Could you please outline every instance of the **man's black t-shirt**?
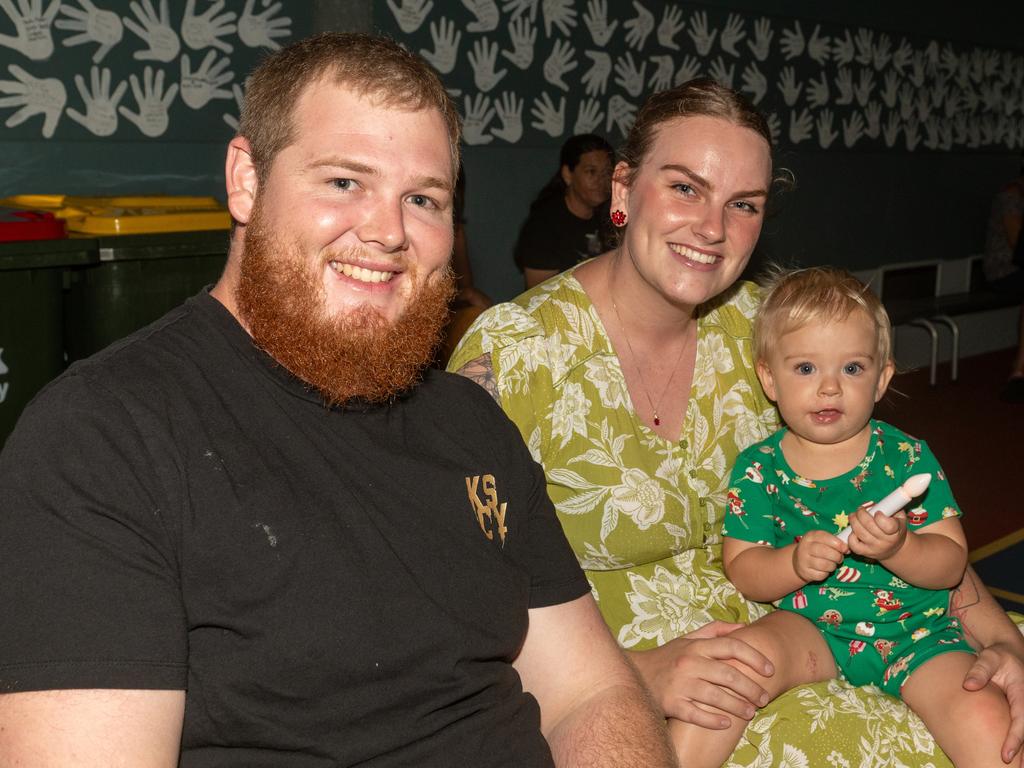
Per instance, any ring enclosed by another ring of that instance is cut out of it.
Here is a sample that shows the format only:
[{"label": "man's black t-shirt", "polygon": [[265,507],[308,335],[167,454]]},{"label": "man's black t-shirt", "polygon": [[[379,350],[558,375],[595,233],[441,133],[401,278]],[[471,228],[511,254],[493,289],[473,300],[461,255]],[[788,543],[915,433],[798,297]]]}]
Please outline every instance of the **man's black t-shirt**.
[{"label": "man's black t-shirt", "polygon": [[515,260],[520,269],[555,270],[560,272],[570,268],[582,261],[602,253],[611,246],[611,229],[607,204],[598,207],[590,219],[580,219],[569,210],[563,195],[555,195],[534,208],[521,228],[515,249]]},{"label": "man's black t-shirt", "polygon": [[589,589],[546,498],[544,479],[511,423],[478,384],[432,370],[421,385],[393,405],[326,409],[317,397],[260,351],[225,308],[204,292],[145,330],[74,367],[46,388],[27,409],[0,457],[0,561],[4,565],[0,588],[0,692],[70,688],[187,689],[181,766],[550,766],[536,706],[511,666],[527,629],[527,608],[567,602]]}]

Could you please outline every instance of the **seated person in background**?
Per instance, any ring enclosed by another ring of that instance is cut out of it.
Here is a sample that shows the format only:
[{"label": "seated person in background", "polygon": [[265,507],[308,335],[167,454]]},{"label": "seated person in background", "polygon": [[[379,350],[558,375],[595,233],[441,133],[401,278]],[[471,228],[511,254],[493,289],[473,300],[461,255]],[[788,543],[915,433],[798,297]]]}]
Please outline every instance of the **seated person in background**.
[{"label": "seated person in background", "polygon": [[[731,761],[741,766],[790,765],[875,765],[882,754],[894,765],[920,765],[923,754],[938,768],[950,765],[930,736],[899,700],[836,680],[798,688],[761,709],[767,693],[757,680],[772,669],[763,655],[731,634],[772,608],[740,595],[721,570],[721,522],[726,513],[729,472],[740,451],[776,432],[777,413],[760,388],[752,348],[752,320],[760,297],[754,284],[739,280],[756,245],[770,191],[782,174],[773,170],[768,122],[744,96],[709,79],[698,79],[651,95],[639,110],[612,177],[612,207],[622,236],[619,246],[487,311],[466,334],[448,366],[478,382],[501,404],[543,466],[559,519],[589,579],[604,618],[637,667],[668,720],[724,729],[735,719],[750,723]],[[1018,750],[1024,726],[1024,638],[969,568],[950,608],[985,649],[964,684],[975,687],[993,679],[1016,705],[1005,749]]]},{"label": "seated person in background", "polygon": [[985,276],[990,287],[998,291],[1010,293],[1020,298],[1022,304],[1018,334],[1018,345],[1009,378],[1001,394],[1002,399],[1011,402],[1024,402],[1024,238],[1022,232],[1024,221],[1024,154],[1021,155],[1020,176],[1005,185],[994,197],[988,221],[984,259]]},{"label": "seated person in background", "polygon": [[34,399],[0,454],[0,605],[0,761],[5,765],[86,766],[509,766],[673,766],[663,722],[603,623],[522,439],[484,392],[462,378],[427,368],[451,299],[452,197],[459,161],[460,119],[436,72],[391,40],[326,32],[267,56],[250,78],[238,134],[229,144],[225,172],[233,229],[225,271],[211,293],[202,292],[149,327],[72,367]]},{"label": "seated person in background", "polygon": [[[891,324],[879,300],[851,274],[839,269],[811,268],[774,274],[767,282],[755,322],[754,341],[758,375],[768,397],[778,405],[785,427],[741,452],[731,473],[723,552],[725,573],[748,599],[776,603],[780,609],[733,633],[772,659],[776,674],[758,679],[772,698],[794,686],[841,676],[854,685],[874,685],[905,702],[923,721],[954,765],[1002,767],[1000,748],[1010,722],[1006,696],[991,683],[978,691],[965,691],[961,683],[977,659],[956,618],[948,615],[949,590],[962,581],[967,562],[967,546],[958,508],[940,466],[926,444],[870,417],[894,373]],[[726,730],[713,730],[687,724],[673,729],[677,752],[696,766],[718,766],[726,760],[743,734],[742,722]],[[932,478],[923,496],[895,516],[871,515],[867,509],[915,475],[926,473]],[[848,543],[837,536],[848,525],[852,528]]]},{"label": "seated person in background", "polygon": [[613,150],[603,138],[589,133],[570,137],[561,148],[559,169],[531,204],[528,217],[522,226],[515,248],[515,262],[524,273],[526,287],[530,288],[586,259],[604,252],[613,242],[613,231],[610,225],[608,206]]},{"label": "seated person in background", "polygon": [[470,306],[485,309],[493,304],[491,298],[475,287],[465,228],[465,200],[466,180],[464,168],[460,168],[454,199],[454,243],[452,259],[452,268],[456,280],[457,292],[453,302],[453,309]]}]

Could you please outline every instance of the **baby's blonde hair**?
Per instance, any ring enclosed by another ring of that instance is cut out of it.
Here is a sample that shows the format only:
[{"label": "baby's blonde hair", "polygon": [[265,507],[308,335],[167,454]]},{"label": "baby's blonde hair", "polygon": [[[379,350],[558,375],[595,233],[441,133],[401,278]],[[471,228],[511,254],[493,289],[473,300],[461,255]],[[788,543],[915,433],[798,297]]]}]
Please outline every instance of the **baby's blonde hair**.
[{"label": "baby's blonde hair", "polygon": [[830,267],[813,267],[798,269],[775,267],[760,281],[762,301],[755,320],[754,333],[755,356],[758,361],[765,361],[773,350],[774,343],[778,338],[811,322],[824,323],[842,321],[859,309],[875,322],[878,364],[883,367],[892,360],[892,326],[887,313],[877,296],[864,284],[846,270]]}]

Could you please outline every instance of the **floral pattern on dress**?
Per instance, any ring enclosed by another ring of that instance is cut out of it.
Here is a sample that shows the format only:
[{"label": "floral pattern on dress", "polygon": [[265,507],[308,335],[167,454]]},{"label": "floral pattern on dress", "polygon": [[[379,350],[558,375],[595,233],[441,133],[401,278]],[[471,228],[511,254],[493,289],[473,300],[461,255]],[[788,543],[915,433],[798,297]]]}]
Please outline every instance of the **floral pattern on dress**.
[{"label": "floral pattern on dress", "polygon": [[[462,339],[448,366],[452,371],[483,355],[489,355],[503,408],[517,425],[533,455],[545,468],[550,495],[567,536],[586,574],[603,616],[622,647],[638,650],[656,647],[714,620],[751,622],[772,608],[744,599],[724,575],[721,560],[721,524],[726,511],[729,473],[740,451],[772,434],[779,427],[776,411],[763,395],[752,363],[752,319],[759,298],[755,286],[742,282],[699,313],[698,352],[681,439],[670,443],[647,428],[635,415],[622,371],[597,313],[571,270],[483,313]],[[783,766],[951,767],[922,724],[900,701],[870,687],[857,689],[837,680],[793,689],[762,709],[752,721],[727,765],[736,768]],[[784,489],[790,477],[764,478]]]}]

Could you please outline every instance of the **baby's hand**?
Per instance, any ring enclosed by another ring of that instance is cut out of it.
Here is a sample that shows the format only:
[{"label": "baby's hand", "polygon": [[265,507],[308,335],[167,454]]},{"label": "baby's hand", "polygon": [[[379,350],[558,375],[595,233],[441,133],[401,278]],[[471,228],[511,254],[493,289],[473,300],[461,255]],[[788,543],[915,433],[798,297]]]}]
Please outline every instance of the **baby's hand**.
[{"label": "baby's hand", "polygon": [[902,511],[891,517],[880,514],[872,515],[864,508],[860,508],[850,519],[852,532],[849,538],[849,547],[853,553],[879,561],[883,561],[894,556],[902,547],[907,537],[906,516]]},{"label": "baby's hand", "polygon": [[793,566],[797,575],[805,582],[821,581],[831,574],[842,561],[847,548],[841,540],[825,531],[815,530],[808,532],[802,537],[793,551]]}]

